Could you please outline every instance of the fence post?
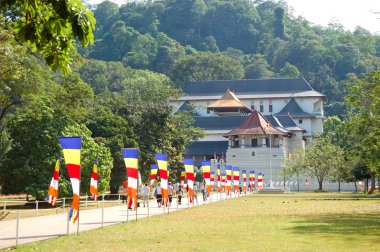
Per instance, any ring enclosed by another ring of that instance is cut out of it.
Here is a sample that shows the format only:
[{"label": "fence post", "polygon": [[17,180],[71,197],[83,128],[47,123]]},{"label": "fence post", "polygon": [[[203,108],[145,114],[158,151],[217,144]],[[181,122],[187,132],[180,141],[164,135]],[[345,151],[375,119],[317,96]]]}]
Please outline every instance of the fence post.
[{"label": "fence post", "polygon": [[19,210],[17,211],[17,215],[16,230],[16,247],[18,246],[19,234]]},{"label": "fence post", "polygon": [[129,208],[127,203],[127,223],[129,220]]},{"label": "fence post", "polygon": [[7,201],[5,201],[4,204],[4,212],[6,209],[6,205]]},{"label": "fence post", "polygon": [[87,209],[88,205],[88,196],[86,194],[85,202],[85,206]]},{"label": "fence post", "polygon": [[69,224],[70,220],[69,213],[70,215],[70,210],[68,210],[67,215],[67,235],[69,235]]},{"label": "fence post", "polygon": [[103,192],[102,199],[102,228],[104,225],[104,194]]},{"label": "fence post", "polygon": [[34,201],[36,202],[36,214],[38,217],[38,200]]},{"label": "fence post", "polygon": [[63,209],[65,209],[65,198],[63,198]]},{"label": "fence post", "polygon": [[118,194],[118,204],[120,204],[120,194]]}]

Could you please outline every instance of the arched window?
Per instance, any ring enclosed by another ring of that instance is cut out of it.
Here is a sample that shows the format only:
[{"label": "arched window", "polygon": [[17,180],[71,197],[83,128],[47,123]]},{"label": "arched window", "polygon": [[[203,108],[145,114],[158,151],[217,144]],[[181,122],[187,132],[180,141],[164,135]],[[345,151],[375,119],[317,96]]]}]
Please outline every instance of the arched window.
[{"label": "arched window", "polygon": [[255,152],[253,151],[252,150],[251,156],[255,156]]}]

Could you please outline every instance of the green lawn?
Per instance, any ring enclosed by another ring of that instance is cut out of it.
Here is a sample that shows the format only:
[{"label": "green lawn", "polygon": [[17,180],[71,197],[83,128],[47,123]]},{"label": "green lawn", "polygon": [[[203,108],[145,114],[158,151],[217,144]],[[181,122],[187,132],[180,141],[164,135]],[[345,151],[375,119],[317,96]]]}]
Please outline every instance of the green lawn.
[{"label": "green lawn", "polygon": [[20,246],[16,250],[55,251],[186,251],[380,251],[380,199],[375,197],[371,198],[364,198],[357,194],[326,194],[302,193],[282,195],[256,195],[234,199],[141,220],[107,227],[82,233]]}]

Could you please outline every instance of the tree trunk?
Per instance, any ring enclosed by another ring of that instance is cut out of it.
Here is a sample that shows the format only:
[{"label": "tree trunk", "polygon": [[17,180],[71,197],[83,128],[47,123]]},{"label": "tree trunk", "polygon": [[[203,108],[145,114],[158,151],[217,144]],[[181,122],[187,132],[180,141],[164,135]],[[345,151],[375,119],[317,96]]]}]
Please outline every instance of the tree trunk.
[{"label": "tree trunk", "polygon": [[355,192],[358,192],[357,184],[355,180],[354,182],[355,188]]},{"label": "tree trunk", "polygon": [[338,192],[341,192],[341,183],[339,179],[338,184]]},{"label": "tree trunk", "polygon": [[322,180],[318,180],[319,185],[319,189],[317,190],[321,191],[322,189],[322,182],[323,184]]},{"label": "tree trunk", "polygon": [[364,189],[366,190],[364,190],[367,194],[368,190],[368,178],[366,178],[365,181],[365,188]]},{"label": "tree trunk", "polygon": [[371,172],[370,174],[371,186],[369,192],[370,193],[372,193],[375,189],[375,173]]}]

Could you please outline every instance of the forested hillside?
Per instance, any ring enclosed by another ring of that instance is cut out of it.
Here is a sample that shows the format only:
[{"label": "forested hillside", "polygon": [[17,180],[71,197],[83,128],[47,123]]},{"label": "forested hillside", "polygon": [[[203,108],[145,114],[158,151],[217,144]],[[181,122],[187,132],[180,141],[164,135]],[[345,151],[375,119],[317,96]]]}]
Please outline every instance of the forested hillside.
[{"label": "forested hillside", "polygon": [[340,24],[332,24],[327,27],[313,26],[304,18],[295,18],[284,2],[258,0],[254,1],[248,0],[162,0],[158,1],[137,1],[120,6],[108,1],[99,4],[93,12],[97,21],[95,36],[95,44],[80,53],[89,58],[107,61],[120,61],[125,66],[138,69],[146,69],[167,75],[179,88],[193,80],[293,77],[303,75],[315,89],[327,95],[329,100],[326,110],[328,114],[342,114],[342,84],[348,75],[357,75],[380,68],[380,36],[373,35],[359,26],[354,32],[345,31]]}]

